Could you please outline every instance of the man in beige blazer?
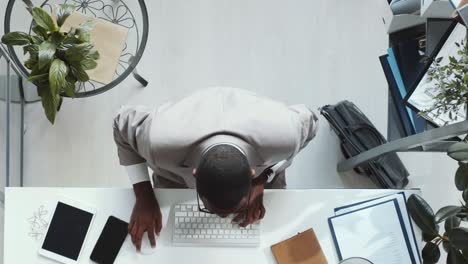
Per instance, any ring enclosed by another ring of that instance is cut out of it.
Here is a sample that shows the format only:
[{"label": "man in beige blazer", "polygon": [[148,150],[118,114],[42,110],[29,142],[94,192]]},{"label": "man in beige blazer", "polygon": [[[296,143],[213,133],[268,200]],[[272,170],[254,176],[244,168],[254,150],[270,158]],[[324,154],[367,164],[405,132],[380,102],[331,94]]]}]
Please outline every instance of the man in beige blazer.
[{"label": "man in beige blazer", "polygon": [[155,109],[140,107],[123,107],[115,117],[113,126],[120,164],[126,168],[136,196],[136,201],[129,226],[129,232],[137,249],[140,250],[143,233],[147,231],[151,246],[155,246],[155,233],[159,235],[162,226],[160,209],[154,194],[147,168],[152,168],[154,186],[161,188],[196,188],[205,210],[224,217],[230,214],[236,214],[234,220],[244,227],[264,217],[263,194],[264,188],[286,188],[285,171],[299,151],[317,134],[317,116],[304,105],[287,106],[281,103],[245,90],[230,88],[208,88],[196,92],[184,98],[168,102]]}]

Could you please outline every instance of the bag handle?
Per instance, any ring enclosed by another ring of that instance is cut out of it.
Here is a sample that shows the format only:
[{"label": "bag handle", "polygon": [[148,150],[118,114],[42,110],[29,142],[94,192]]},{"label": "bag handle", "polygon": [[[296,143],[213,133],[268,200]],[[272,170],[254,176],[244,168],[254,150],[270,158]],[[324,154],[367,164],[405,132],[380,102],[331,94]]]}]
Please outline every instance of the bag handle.
[{"label": "bag handle", "polygon": [[381,145],[386,143],[384,138],[383,137],[374,127],[370,125],[365,123],[360,123],[362,124],[359,124],[348,126],[346,128],[349,132],[353,133],[360,130],[366,130],[370,132],[379,142]]}]

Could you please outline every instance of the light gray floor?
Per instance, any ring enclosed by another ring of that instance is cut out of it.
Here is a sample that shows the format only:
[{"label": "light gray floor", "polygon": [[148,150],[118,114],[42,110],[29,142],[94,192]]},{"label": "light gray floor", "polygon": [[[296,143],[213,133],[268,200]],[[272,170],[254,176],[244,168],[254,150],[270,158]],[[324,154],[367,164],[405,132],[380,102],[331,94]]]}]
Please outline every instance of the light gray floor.
[{"label": "light gray floor", "polygon": [[[277,0],[210,0],[204,1],[155,0],[146,2],[150,16],[150,35],[147,48],[139,67],[140,73],[149,79],[150,85],[141,89],[136,81],[130,78],[116,88],[101,95],[85,99],[65,100],[54,127],[47,122],[40,104],[29,105],[26,110],[25,163],[25,185],[30,186],[129,186],[124,169],[118,165],[116,150],[113,142],[111,123],[114,112],[123,104],[140,104],[155,106],[173,96],[182,96],[201,88],[213,86],[232,86],[251,90],[291,104],[304,103],[313,109],[345,99],[355,102],[385,135],[387,128],[387,84],[377,57],[387,52],[388,40],[381,18],[384,1],[368,0],[303,0],[290,2]],[[334,168],[341,158],[336,137],[322,117],[318,136],[296,159],[287,173],[288,188],[373,188],[372,184],[354,173],[338,174]],[[435,209],[448,203],[457,204],[459,197],[452,180],[457,165],[443,154],[406,153],[401,155],[411,174],[409,187],[422,187],[426,197]]]}]

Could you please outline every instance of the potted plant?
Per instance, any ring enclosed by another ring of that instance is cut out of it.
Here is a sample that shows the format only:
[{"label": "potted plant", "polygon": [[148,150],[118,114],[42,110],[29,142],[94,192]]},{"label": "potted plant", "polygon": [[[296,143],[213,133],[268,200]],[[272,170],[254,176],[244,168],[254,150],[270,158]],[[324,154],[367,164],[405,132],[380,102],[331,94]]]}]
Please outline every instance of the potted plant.
[{"label": "potted plant", "polygon": [[455,44],[459,49],[457,52],[459,58],[452,56],[448,56],[448,64],[441,65],[443,57],[436,58],[428,71],[428,80],[433,81],[437,88],[436,93],[433,97],[434,99],[434,104],[432,107],[421,112],[421,115],[425,115],[431,112],[437,115],[448,114],[450,119],[455,120],[457,119],[457,113],[464,107],[466,111],[466,106],[468,102],[468,44],[465,40]]},{"label": "potted plant", "polygon": [[[424,199],[417,195],[411,195],[408,200],[407,205],[410,214],[415,223],[419,226],[423,233],[423,239],[426,243],[422,251],[422,256],[424,263],[437,263],[440,258],[440,251],[439,246],[442,245],[444,249],[448,254],[447,263],[454,264],[468,264],[468,228],[462,226],[468,221],[468,142],[464,141],[456,143],[449,148],[448,155],[459,162],[459,167],[456,172],[455,177],[455,184],[458,190],[462,192],[462,198],[459,205],[454,205],[446,206],[438,210],[435,214],[431,208]],[[443,223],[443,232],[438,226]]]},{"label": "potted plant", "polygon": [[65,93],[67,96],[74,97],[75,93],[75,86],[77,82],[85,82],[89,80],[89,75],[85,72],[96,67],[99,54],[90,42],[90,32],[94,26],[91,21],[83,23],[67,32],[62,32],[60,29],[66,19],[75,10],[75,6],[71,5],[60,5],[57,11],[57,18],[55,19],[44,10],[38,7],[34,7],[31,12],[34,22],[32,29],[33,34],[21,32],[11,32],[3,36],[1,40],[5,45],[22,46],[25,54],[29,54],[29,58],[24,62],[24,66],[31,71],[28,80],[34,83],[37,87],[37,93],[41,98],[43,108],[48,119],[53,125],[61,100],[61,94]]}]

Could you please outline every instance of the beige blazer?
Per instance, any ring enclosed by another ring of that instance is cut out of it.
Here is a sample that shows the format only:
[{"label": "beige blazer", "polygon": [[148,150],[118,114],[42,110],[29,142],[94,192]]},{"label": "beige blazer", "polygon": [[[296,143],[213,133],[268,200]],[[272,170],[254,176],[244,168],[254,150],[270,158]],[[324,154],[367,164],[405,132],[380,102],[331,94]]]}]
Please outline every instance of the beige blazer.
[{"label": "beige blazer", "polygon": [[248,158],[251,166],[255,168],[257,176],[266,168],[273,166],[275,173],[281,172],[291,164],[293,158],[317,133],[317,118],[313,112],[303,105],[289,106],[246,90],[231,88],[221,88],[217,87],[200,90],[184,98],[168,101],[156,109],[152,109],[140,106],[126,106],[121,109],[114,119],[114,137],[117,145],[120,164],[126,166],[142,163],[146,163],[157,175],[186,185],[191,188],[195,188],[195,181],[191,174],[192,168],[196,167],[198,155],[210,144],[224,141],[236,144],[248,153]]}]

